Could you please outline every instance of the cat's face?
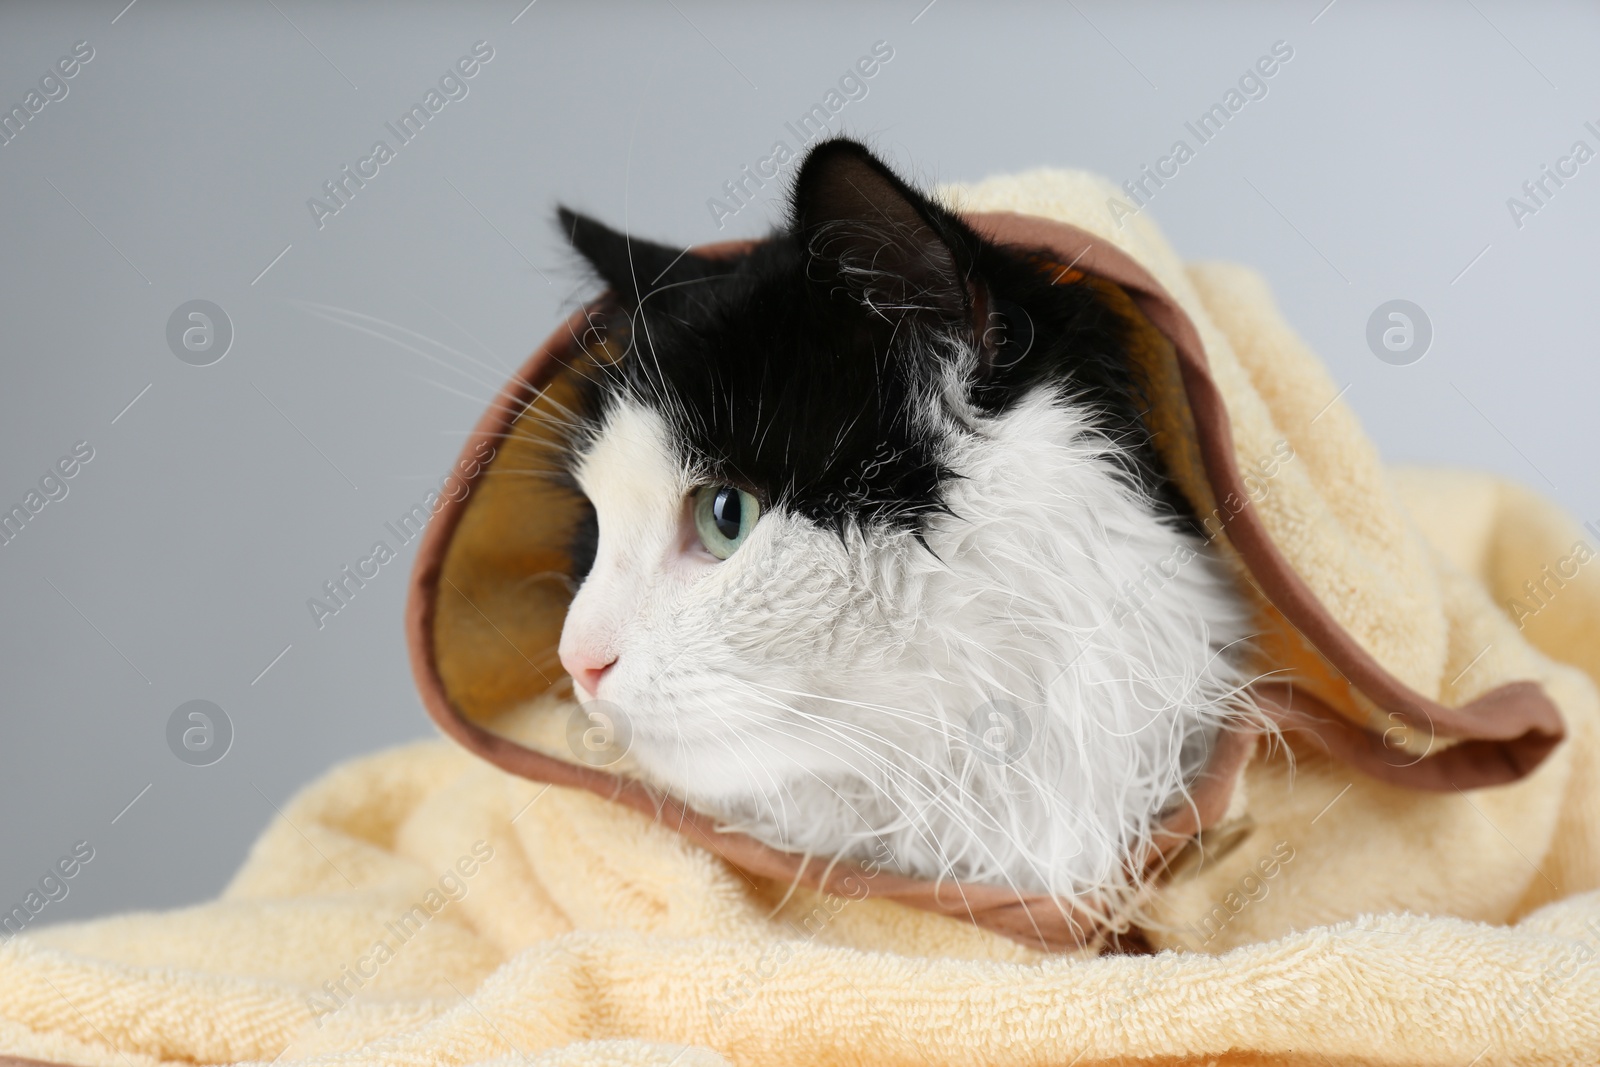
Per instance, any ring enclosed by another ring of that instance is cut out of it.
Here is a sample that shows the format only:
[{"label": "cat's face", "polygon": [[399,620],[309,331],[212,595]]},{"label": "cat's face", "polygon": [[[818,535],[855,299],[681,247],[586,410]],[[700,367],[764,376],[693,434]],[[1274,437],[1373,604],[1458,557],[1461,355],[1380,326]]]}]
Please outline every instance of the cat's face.
[{"label": "cat's face", "polygon": [[622,299],[629,352],[596,388],[573,448],[571,472],[599,520],[593,563],[567,615],[560,654],[580,693],[616,705],[629,722],[636,757],[657,776],[698,793],[767,790],[799,773],[834,773],[856,740],[829,733],[842,703],[877,697],[905,633],[896,617],[909,606],[894,585],[895,552],[908,552],[924,519],[944,506],[940,485],[948,478],[945,380],[967,372],[959,342],[971,310],[953,252],[905,189],[862,154],[840,150],[833,161],[813,158],[799,177],[793,229],[741,259],[716,262],[623,238],[585,219],[568,217],[573,239]]},{"label": "cat's face", "polygon": [[[1226,678],[1201,677],[1237,629],[1204,564],[1154,589],[1161,610],[1130,625],[1112,623],[1122,589],[1184,537],[1148,494],[1156,478],[1122,346],[1124,325],[1085,287],[1054,286],[1036,261],[988,245],[849,141],[815,149],[797,176],[790,225],[743,256],[718,260],[625,238],[585,218],[562,213],[572,239],[617,296],[610,328],[625,353],[595,376],[569,437],[568,473],[594,510],[559,648],[580,699],[605,701],[627,724],[634,757],[650,777],[782,846],[840,852],[898,827],[897,862],[929,875],[1014,876],[1016,863],[1037,868],[1024,880],[1058,888],[1114,878],[1129,839],[1181,783],[1180,752]],[[1026,750],[975,748],[999,705]]]},{"label": "cat's face", "polygon": [[580,692],[619,708],[630,730],[633,753],[657,778],[696,796],[771,790],[798,774],[832,774],[850,764],[848,739],[832,735],[818,722],[839,719],[840,703],[880,688],[861,673],[884,670],[884,638],[895,631],[895,592],[874,579],[871,554],[785,505],[733,486],[687,451],[681,436],[658,409],[634,399],[617,399],[605,414],[572,472],[597,513],[599,534],[594,562],[569,610],[559,651]]}]

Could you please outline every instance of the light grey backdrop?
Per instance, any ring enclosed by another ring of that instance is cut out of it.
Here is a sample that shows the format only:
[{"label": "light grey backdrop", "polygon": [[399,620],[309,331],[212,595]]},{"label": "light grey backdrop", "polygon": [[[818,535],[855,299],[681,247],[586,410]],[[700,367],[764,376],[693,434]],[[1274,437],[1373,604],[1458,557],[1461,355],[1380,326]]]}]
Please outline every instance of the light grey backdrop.
[{"label": "light grey backdrop", "polygon": [[[494,386],[543,338],[582,285],[550,222],[558,198],[651,236],[682,242],[756,233],[775,217],[776,185],[718,230],[706,201],[769,149],[878,40],[894,53],[832,126],[865,135],[923,180],[966,179],[1043,164],[1090,167],[1123,181],[1159,159],[1278,40],[1294,55],[1156,195],[1150,209],[1185,257],[1236,259],[1259,267],[1390,457],[1486,467],[1548,491],[1585,519],[1600,518],[1593,445],[1600,307],[1593,295],[1600,161],[1585,164],[1518,226],[1506,201],[1600,127],[1599,10],[1484,0],[1405,5],[1349,0],[1199,7],[1070,3],[1008,8],[951,0],[775,9],[669,0],[606,6],[515,0],[433,7],[261,0],[235,5],[107,0],[0,8],[0,104],[12,108],[81,40],[94,54],[0,151],[1,505],[8,509],[81,440],[95,455],[0,553],[4,725],[0,744],[0,911],[7,911],[73,842],[89,840],[96,856],[39,922],[190,902],[214,895],[291,793],[337,760],[430,733],[405,664],[400,615],[413,545],[319,631],[305,603],[441,478]],[[480,40],[494,57],[320,229],[306,201],[358,160]],[[1368,316],[1389,299],[1413,300],[1433,322],[1432,349],[1410,366],[1380,362],[1366,342]],[[236,732],[226,757],[208,767],[185,765],[167,744],[168,718],[195,698],[221,706]],[[166,339],[169,316],[196,298],[219,305],[236,333],[225,359],[201,368],[179,360]]]}]

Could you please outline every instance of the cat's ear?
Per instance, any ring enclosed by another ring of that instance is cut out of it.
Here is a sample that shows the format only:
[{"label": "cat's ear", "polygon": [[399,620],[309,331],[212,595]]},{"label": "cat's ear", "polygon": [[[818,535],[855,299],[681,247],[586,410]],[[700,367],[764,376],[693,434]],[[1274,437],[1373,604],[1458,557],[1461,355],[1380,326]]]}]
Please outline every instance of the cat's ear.
[{"label": "cat's ear", "polygon": [[561,206],[557,210],[559,224],[569,243],[590,265],[599,277],[628,308],[637,308],[642,300],[651,293],[671,285],[728,272],[732,267],[732,261],[710,259],[685,250],[645,240],[617,231],[594,219]]},{"label": "cat's ear", "polygon": [[906,184],[859,142],[841,138],[822,143],[810,152],[796,177],[792,202],[793,226],[809,254],[808,274],[823,285],[842,288],[873,313],[897,320],[907,314],[937,317],[952,324],[969,319],[971,302],[960,229],[943,210]]}]

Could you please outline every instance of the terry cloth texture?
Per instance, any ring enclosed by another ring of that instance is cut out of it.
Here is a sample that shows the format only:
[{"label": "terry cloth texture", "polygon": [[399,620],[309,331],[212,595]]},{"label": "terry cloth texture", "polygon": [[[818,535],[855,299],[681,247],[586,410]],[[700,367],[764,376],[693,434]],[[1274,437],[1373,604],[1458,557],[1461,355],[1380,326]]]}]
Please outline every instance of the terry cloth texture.
[{"label": "terry cloth texture", "polygon": [[[963,212],[1014,212],[1068,222],[1133,256],[1188,313],[1230,414],[1239,468],[1263,473],[1253,507],[1294,571],[1363,650],[1417,693],[1455,709],[1510,682],[1536,682],[1559,710],[1567,739],[1515,783],[1472,791],[1408,789],[1362,773],[1289,732],[1293,769],[1281,746],[1258,745],[1199,860],[1180,854],[1142,924],[1158,955],[1044,954],[972,923],[876,897],[827,894],[742,872],[669,825],[587,790],[523,781],[440,741],[378,754],[334,770],[283,808],[220,900],[188,909],[31,929],[0,947],[0,1051],[33,1059],[85,1065],[266,1061],[299,1064],[931,1064],[1200,1063],[1591,1064],[1600,1061],[1600,822],[1595,679],[1600,672],[1600,577],[1577,525],[1528,491],[1468,473],[1387,471],[1314,357],[1280,319],[1261,280],[1234,266],[1183,266],[1143,215],[1112,229],[1104,206],[1115,190],[1089,175],[1041,171],[947,192]],[[1286,637],[1268,650],[1299,685],[1381,733],[1385,713],[1340,690],[1341,681]],[[547,699],[502,714],[493,729],[537,747],[561,750],[562,708]],[[1402,755],[1430,750],[1410,727],[1393,739]]]}]

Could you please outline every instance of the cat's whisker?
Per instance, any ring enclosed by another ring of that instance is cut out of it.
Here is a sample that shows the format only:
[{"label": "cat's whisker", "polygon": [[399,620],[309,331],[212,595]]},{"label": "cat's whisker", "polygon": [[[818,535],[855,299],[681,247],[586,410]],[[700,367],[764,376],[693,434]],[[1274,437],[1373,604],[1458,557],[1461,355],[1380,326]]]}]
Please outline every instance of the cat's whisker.
[{"label": "cat's whisker", "polygon": [[[454,319],[426,300],[420,297],[416,297],[417,302],[448,323],[483,350],[484,354],[494,360],[499,361],[499,356],[489,346]],[[497,369],[502,374],[507,373],[504,367],[494,367],[488,364],[482,364],[488,369]]]},{"label": "cat's whisker", "polygon": [[565,471],[559,470],[512,469],[497,469],[492,472],[495,477],[520,476],[544,479],[558,484],[565,485],[569,477]]},{"label": "cat's whisker", "polygon": [[[934,786],[946,783],[965,793],[965,783],[892,741],[877,734],[869,735],[872,739],[886,745],[907,760],[926,769],[943,782],[925,783],[915,778],[907,768],[895,763],[874,750],[863,741],[846,733],[847,724],[833,722],[823,717],[811,715],[789,705],[780,705],[787,710],[804,718],[808,724],[813,724],[828,734],[850,745],[861,755],[876,763],[891,779],[898,779],[901,785],[924,791],[933,808],[956,818],[973,815],[971,811],[959,807],[945,798]],[[987,813],[978,807],[980,825],[999,833],[1011,835],[1011,843],[1021,846],[1022,841],[996,819],[982,819]],[[896,803],[897,809],[908,823],[920,825],[926,820],[915,820]],[[945,862],[953,871],[957,857],[945,857]],[[885,790],[882,797],[893,802],[893,793]],[[1037,779],[1031,779],[1028,783],[1044,787]],[[943,845],[937,845],[937,852],[944,854]],[[1035,870],[1035,874],[1043,874],[1043,870]]]},{"label": "cat's whisker", "polygon": [[[938,865],[941,879],[948,874],[953,874],[963,857],[949,854],[944,843],[935,835],[924,814],[914,816],[894,801],[893,792],[885,791],[880,798],[891,800],[901,817],[901,824],[916,830],[939,858]],[[907,776],[904,768],[885,760],[881,766],[891,777],[903,776],[910,785],[927,789],[929,798],[937,805],[941,798],[932,788]],[[881,841],[883,834],[899,828],[892,823],[866,823],[870,836]],[[1024,844],[1019,833],[1013,829],[994,823],[994,830],[1006,835],[1010,843],[1022,849]],[[1000,864],[995,863],[1005,885],[1021,894],[1022,890]],[[1040,861],[1029,859],[1028,864],[1036,877],[1045,878],[1044,866]],[[839,855],[848,855],[848,842],[840,847]],[[992,850],[987,849],[991,862],[997,859]],[[1062,903],[1062,915],[1072,921]],[[821,720],[818,724],[826,727],[833,725]],[[949,814],[959,817],[962,812],[950,811]],[[863,754],[876,757],[869,749]],[[834,794],[844,800],[837,790],[833,790]]]},{"label": "cat's whisker", "polygon": [[[772,821],[782,821],[776,799],[787,798],[798,808],[798,801],[789,782],[775,777],[771,767],[759,761],[749,749],[748,742],[741,738],[753,763],[746,764],[741,756],[723,741],[724,745],[744,769],[755,769],[772,783],[771,792],[755,794],[755,802],[765,809]],[[803,768],[802,773],[833,795],[843,806],[850,807],[850,801],[830,783],[809,768]],[[848,850],[848,843],[841,845],[839,850],[831,860],[835,864]],[[682,755],[682,732],[680,728],[675,734]],[[870,832],[872,826],[863,815],[862,820],[863,826]],[[793,882],[785,899],[792,893],[798,883]],[[730,829],[738,829],[737,824],[731,824]],[[718,713],[717,718],[722,722],[722,716]]]},{"label": "cat's whisker", "polygon": [[[294,301],[296,305],[315,317],[379,339],[454,372],[491,391],[491,398],[511,396],[502,383],[502,371],[437,340],[398,324],[354,310],[306,301]],[[374,323],[429,343],[444,351],[491,371],[495,378],[484,381],[456,364],[383,332],[362,324],[363,322]]]},{"label": "cat's whisker", "polygon": [[[498,384],[504,378],[505,372],[503,368],[488,363],[428,335],[393,322],[351,309],[308,301],[299,301],[300,306],[323,312],[325,318],[343,315],[384,326],[432,345],[439,349],[495,376],[493,380]],[[514,380],[530,388],[531,384],[514,375]],[[446,318],[458,329],[463,328]]]},{"label": "cat's whisker", "polygon": [[405,376],[431,386],[449,394],[463,398],[471,402],[477,407],[481,407],[492,401],[492,398],[487,399],[463,391],[414,373],[407,372]]},{"label": "cat's whisker", "polygon": [[[811,721],[805,722],[792,722],[783,725],[790,727],[799,726],[811,726],[812,730],[859,747],[861,754],[871,759],[881,758],[855,740],[830,730],[834,725],[819,717],[806,717]],[[881,796],[898,810],[909,826],[914,823],[890,792]],[[810,746],[820,753],[825,754],[830,750],[792,734],[787,735]],[[882,765],[883,769],[893,774],[903,774],[905,770],[885,761]],[[780,703],[773,703],[774,708],[792,712],[797,711],[790,706]],[[835,794],[858,814],[862,814],[841,794],[834,790]],[[929,839],[926,843],[934,849],[938,848],[937,842]],[[914,785],[922,784],[913,782],[908,777],[907,781]],[[783,732],[782,726],[776,732]]]}]

